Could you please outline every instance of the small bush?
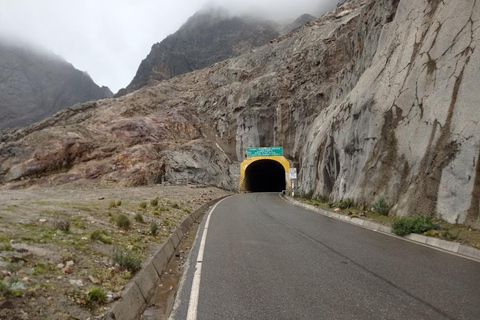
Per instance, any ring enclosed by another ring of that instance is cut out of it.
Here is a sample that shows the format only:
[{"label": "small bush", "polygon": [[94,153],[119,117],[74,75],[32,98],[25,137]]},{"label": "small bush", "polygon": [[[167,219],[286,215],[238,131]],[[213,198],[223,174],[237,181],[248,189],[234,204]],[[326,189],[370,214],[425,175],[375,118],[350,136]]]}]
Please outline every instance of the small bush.
[{"label": "small bush", "polygon": [[176,203],[172,203],[171,206],[172,208],[176,209],[180,209],[179,205]]},{"label": "small bush", "polygon": [[7,263],[6,270],[12,273],[18,272],[21,268],[21,266],[17,263],[9,263],[8,265]]},{"label": "small bush", "polygon": [[6,298],[12,296],[12,292],[9,286],[3,282],[1,280],[0,282],[0,297]]},{"label": "small bush", "polygon": [[390,208],[390,206],[388,200],[385,196],[381,196],[376,199],[375,200],[372,204],[373,211],[381,214],[382,215],[387,216],[389,212]]},{"label": "small bush", "polygon": [[125,269],[133,273],[141,269],[141,260],[130,251],[120,250],[122,249],[115,249],[112,255],[112,259],[114,263],[118,264],[121,268]]},{"label": "small bush", "polygon": [[139,205],[141,209],[146,209],[147,205],[147,203],[145,202],[141,202]]},{"label": "small bush", "polygon": [[429,217],[418,215],[410,216],[396,218],[391,227],[392,232],[398,235],[403,236],[412,233],[423,233],[428,231],[434,229],[434,225],[433,225],[431,217]]},{"label": "small bush", "polygon": [[134,219],[135,221],[140,223],[144,223],[144,219],[143,217],[140,213],[136,213],[134,217]]},{"label": "small bush", "polygon": [[119,207],[122,205],[122,201],[120,200],[119,199],[116,203],[116,206]]},{"label": "small bush", "polygon": [[161,212],[166,212],[170,211],[170,209],[165,207],[160,207],[159,210]]},{"label": "small bush", "polygon": [[171,225],[171,222],[169,218],[164,218],[162,221],[163,225],[168,227],[169,226]]},{"label": "small bush", "polygon": [[41,275],[45,274],[47,270],[46,269],[44,265],[36,265],[38,266],[34,267],[33,275]]},{"label": "small bush", "polygon": [[347,199],[342,199],[339,204],[339,208],[343,210],[344,209],[348,209],[352,207],[353,205],[353,200],[349,198],[345,198]]},{"label": "small bush", "polygon": [[335,205],[336,204],[332,201],[329,201],[328,204],[329,208],[333,208]]},{"label": "small bush", "polygon": [[112,240],[108,237],[106,236],[106,232],[103,230],[99,230],[97,229],[90,234],[90,239],[93,241],[99,241],[105,244],[111,244],[112,242]]},{"label": "small bush", "polygon": [[111,208],[116,208],[117,206],[117,202],[115,201],[110,201],[108,207]]},{"label": "small bush", "polygon": [[316,198],[317,201],[321,203],[329,203],[329,197],[324,195],[318,195]]},{"label": "small bush", "polygon": [[0,245],[0,252],[5,251],[13,251],[14,249],[11,245],[10,243],[5,243]]},{"label": "small bush", "polygon": [[107,295],[102,289],[98,287],[93,287],[95,288],[90,289],[87,294],[85,298],[85,301],[89,304],[96,302],[94,303],[102,304],[106,303],[107,299]]},{"label": "small bush", "polygon": [[151,206],[154,207],[158,206],[158,204],[159,202],[157,198],[153,199],[150,201]]},{"label": "small bush", "polygon": [[55,220],[53,224],[55,229],[63,231],[68,233],[70,231],[70,227],[71,223],[70,224],[70,219],[57,219],[59,220]]},{"label": "small bush", "polygon": [[183,213],[184,211],[185,213],[189,214],[192,212],[188,209],[183,209]]},{"label": "small bush", "polygon": [[128,217],[123,214],[121,214],[116,217],[116,225],[120,228],[124,230],[128,230],[130,228],[131,222]]},{"label": "small bush", "polygon": [[150,226],[150,231],[152,235],[156,235],[158,231],[158,226],[154,221]]},{"label": "small bush", "polygon": [[448,230],[446,230],[441,233],[441,235],[442,237],[448,240],[457,240],[460,234],[460,231],[456,231],[456,232]]}]

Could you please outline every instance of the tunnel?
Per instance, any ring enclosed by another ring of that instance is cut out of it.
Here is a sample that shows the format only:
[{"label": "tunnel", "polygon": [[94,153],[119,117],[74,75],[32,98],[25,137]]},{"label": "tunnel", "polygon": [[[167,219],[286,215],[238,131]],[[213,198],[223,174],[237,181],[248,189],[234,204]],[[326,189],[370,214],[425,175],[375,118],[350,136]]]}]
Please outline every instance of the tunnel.
[{"label": "tunnel", "polygon": [[247,168],[245,172],[246,185],[247,191],[254,192],[280,192],[286,189],[286,173],[283,165],[277,161],[271,160],[259,160],[251,163]]}]

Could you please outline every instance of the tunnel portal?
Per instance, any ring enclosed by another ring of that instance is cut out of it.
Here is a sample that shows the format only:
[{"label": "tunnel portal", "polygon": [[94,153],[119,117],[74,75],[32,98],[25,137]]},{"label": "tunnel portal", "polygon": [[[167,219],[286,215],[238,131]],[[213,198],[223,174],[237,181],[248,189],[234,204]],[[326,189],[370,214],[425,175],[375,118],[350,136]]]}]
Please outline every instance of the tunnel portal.
[{"label": "tunnel portal", "polygon": [[280,192],[286,189],[286,174],[284,166],[280,163],[274,160],[260,160],[253,162],[246,168],[245,173],[246,190],[250,192]]}]

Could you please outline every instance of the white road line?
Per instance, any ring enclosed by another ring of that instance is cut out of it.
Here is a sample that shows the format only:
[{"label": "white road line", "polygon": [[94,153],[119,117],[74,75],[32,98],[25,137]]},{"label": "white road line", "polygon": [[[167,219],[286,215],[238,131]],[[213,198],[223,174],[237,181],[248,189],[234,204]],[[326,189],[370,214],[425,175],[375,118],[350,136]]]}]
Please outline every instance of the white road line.
[{"label": "white road line", "polygon": [[228,198],[225,198],[216,204],[210,211],[207,217],[200,245],[196,263],[194,277],[192,282],[192,286],[188,308],[187,316],[187,320],[197,320],[197,312],[199,295],[201,274],[203,258],[205,245],[211,215],[219,203]]}]

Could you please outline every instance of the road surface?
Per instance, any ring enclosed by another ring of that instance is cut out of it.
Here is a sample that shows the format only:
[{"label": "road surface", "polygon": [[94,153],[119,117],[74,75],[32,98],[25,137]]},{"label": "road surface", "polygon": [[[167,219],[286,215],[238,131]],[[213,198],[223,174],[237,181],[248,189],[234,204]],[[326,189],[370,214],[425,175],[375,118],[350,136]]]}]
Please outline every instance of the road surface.
[{"label": "road surface", "polygon": [[480,319],[480,263],[326,217],[289,204],[273,193],[235,195],[220,202],[212,212],[210,218],[206,216],[201,225],[187,267],[171,318],[176,320],[285,319]]}]

